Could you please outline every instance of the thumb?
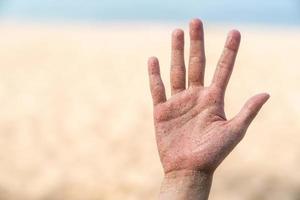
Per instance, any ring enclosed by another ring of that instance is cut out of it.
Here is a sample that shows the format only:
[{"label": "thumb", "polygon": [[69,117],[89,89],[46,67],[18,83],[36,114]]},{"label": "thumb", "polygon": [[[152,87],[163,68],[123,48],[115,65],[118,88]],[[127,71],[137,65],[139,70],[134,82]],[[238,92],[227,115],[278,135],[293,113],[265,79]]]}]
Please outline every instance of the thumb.
[{"label": "thumb", "polygon": [[236,127],[242,127],[247,129],[262,107],[270,97],[270,95],[266,93],[262,93],[264,94],[259,94],[249,99],[238,114],[232,119],[232,122],[238,126]]}]

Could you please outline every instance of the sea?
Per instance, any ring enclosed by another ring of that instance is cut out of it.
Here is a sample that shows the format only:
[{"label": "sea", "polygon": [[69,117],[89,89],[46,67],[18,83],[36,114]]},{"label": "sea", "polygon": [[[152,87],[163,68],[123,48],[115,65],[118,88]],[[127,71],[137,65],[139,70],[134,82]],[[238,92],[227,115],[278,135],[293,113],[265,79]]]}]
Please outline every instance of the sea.
[{"label": "sea", "polygon": [[63,22],[67,21],[84,22],[125,22],[129,21],[140,22],[147,21],[154,22],[185,21],[192,18],[200,18],[206,21],[220,23],[238,23],[283,25],[296,26],[300,26],[300,0],[0,0],[0,20],[9,20],[22,21],[26,20],[35,21],[56,21]]}]

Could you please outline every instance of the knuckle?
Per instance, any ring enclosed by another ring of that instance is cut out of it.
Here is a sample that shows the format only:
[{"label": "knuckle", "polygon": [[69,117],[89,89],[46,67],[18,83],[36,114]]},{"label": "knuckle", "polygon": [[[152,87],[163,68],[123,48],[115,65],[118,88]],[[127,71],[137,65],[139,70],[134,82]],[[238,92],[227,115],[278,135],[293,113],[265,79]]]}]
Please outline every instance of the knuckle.
[{"label": "knuckle", "polygon": [[201,56],[191,56],[190,59],[190,63],[193,64],[205,64],[206,62],[206,58]]},{"label": "knuckle", "polygon": [[229,64],[229,63],[226,59],[222,59],[219,63],[218,66],[222,69],[227,68]]}]

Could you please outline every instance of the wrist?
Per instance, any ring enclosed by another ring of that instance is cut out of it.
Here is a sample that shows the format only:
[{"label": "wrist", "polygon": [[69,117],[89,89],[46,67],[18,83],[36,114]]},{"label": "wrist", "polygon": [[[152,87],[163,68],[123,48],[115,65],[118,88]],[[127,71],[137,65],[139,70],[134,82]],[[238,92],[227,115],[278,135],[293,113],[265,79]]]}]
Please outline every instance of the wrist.
[{"label": "wrist", "polygon": [[208,197],[210,190],[213,177],[213,173],[209,173],[195,170],[182,170],[166,173],[161,187],[160,198],[161,200],[165,199],[184,200],[191,199],[204,200],[208,199]]}]

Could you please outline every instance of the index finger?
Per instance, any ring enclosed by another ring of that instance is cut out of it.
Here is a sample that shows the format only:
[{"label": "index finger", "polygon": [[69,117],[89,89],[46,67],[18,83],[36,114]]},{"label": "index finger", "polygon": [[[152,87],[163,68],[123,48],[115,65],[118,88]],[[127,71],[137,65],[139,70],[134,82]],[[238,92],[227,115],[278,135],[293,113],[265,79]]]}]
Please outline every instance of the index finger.
[{"label": "index finger", "polygon": [[232,30],[228,35],[226,43],[221,57],[218,63],[218,65],[213,78],[212,85],[213,86],[217,87],[219,89],[224,93],[228,84],[234,65],[238,51],[240,43],[241,37],[240,32],[236,30]]}]

